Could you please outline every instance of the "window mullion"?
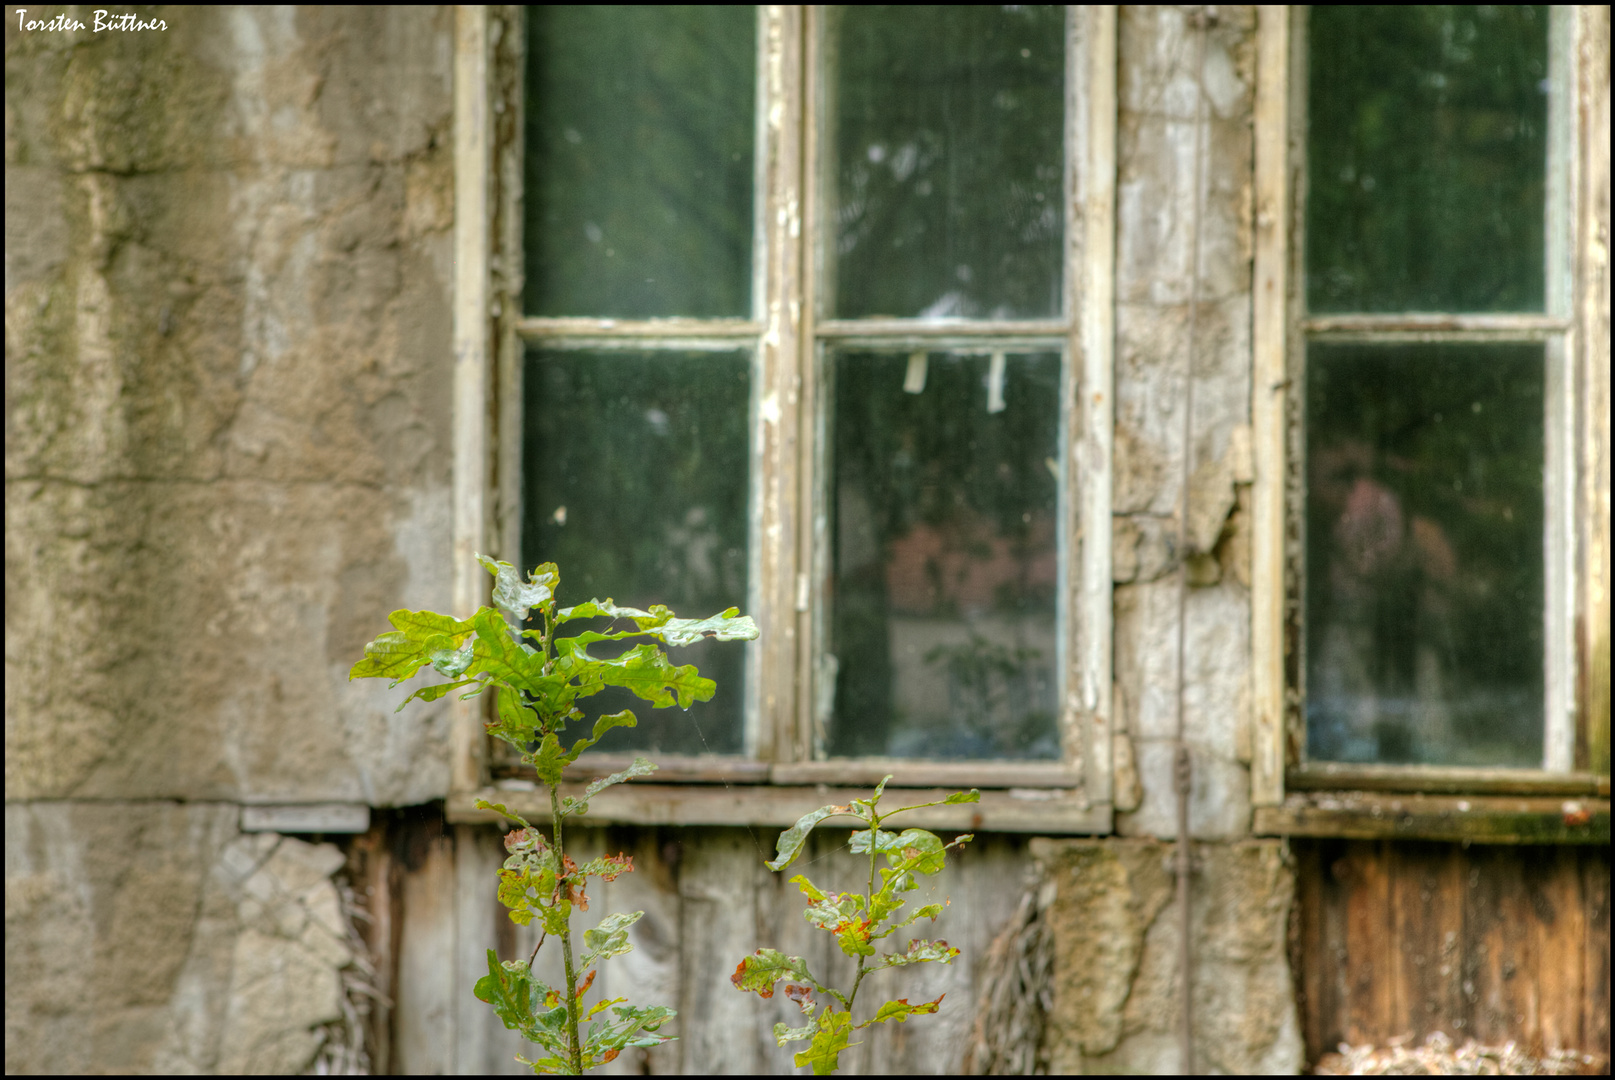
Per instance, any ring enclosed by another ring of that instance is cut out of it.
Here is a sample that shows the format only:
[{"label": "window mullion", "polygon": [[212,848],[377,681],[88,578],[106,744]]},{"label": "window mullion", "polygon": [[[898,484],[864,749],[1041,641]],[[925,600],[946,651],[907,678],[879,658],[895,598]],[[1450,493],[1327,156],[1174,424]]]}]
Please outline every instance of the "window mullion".
[{"label": "window mullion", "polygon": [[778,5],[759,7],[758,48],[757,168],[754,317],[762,324],[754,353],[750,522],[750,605],[762,634],[748,648],[745,745],[748,755],[772,761],[790,759],[796,706],[801,622],[796,603],[800,517],[798,436],[803,417],[799,368],[804,317],[802,248],[803,7]]},{"label": "window mullion", "polygon": [[[1068,229],[1066,280],[1080,289],[1074,297],[1068,283],[1067,302],[1073,325],[1066,367],[1069,373],[1061,412],[1067,430],[1063,444],[1062,493],[1075,507],[1063,517],[1073,531],[1064,545],[1063,574],[1076,573],[1076,588],[1064,588],[1066,638],[1062,741],[1065,761],[1082,767],[1088,799],[1108,805],[1113,787],[1112,651],[1113,589],[1111,537],[1113,425],[1114,271],[1117,91],[1117,8],[1092,5],[1073,10],[1068,39],[1068,132],[1068,169],[1076,169],[1069,187],[1068,214],[1074,219]],[[1080,556],[1074,559],[1071,549],[1080,544]]]},{"label": "window mullion", "polygon": [[1277,806],[1284,798],[1284,731],[1286,724],[1284,655],[1285,609],[1285,418],[1287,398],[1286,348],[1289,332],[1291,207],[1288,145],[1290,134],[1290,7],[1278,5],[1259,7],[1255,140],[1255,218],[1252,413],[1254,478],[1252,497],[1251,601],[1252,605],[1252,805]]}]

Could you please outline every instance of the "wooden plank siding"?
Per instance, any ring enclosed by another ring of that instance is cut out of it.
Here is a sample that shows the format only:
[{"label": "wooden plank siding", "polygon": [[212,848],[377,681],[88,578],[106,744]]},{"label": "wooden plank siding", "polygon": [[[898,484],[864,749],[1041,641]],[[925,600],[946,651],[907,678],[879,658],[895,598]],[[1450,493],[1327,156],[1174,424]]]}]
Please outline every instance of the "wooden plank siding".
[{"label": "wooden plank siding", "polygon": [[1563,1048],[1609,1056],[1609,850],[1607,846],[1465,846],[1435,842],[1298,838],[1291,841],[1297,869],[1297,904],[1291,941],[1309,1063],[1342,1044],[1385,1046],[1394,1039],[1421,1043],[1428,1034],[1441,1030],[1460,1044],[1470,1036],[1486,1044],[1516,1041],[1532,1055]]},{"label": "wooden plank siding", "polygon": [[[762,945],[804,956],[815,973],[845,987],[851,963],[825,934],[815,931],[803,920],[804,897],[787,879],[801,872],[826,890],[862,889],[868,864],[846,853],[847,829],[816,829],[802,857],[783,875],[762,866],[773,854],[777,827],[627,826],[591,827],[571,824],[566,847],[579,861],[609,852],[632,854],[635,870],[611,883],[591,881],[589,911],[576,919],[579,934],[610,911],[646,911],[631,933],[635,950],[600,967],[596,991],[637,1004],[671,1003],[680,1014],[669,1028],[679,1039],[649,1052],[633,1050],[599,1071],[607,1073],[788,1074],[797,1044],[779,1049],[770,1034],[775,1021],[799,1022],[799,1013],[781,996],[767,1001],[735,990],[728,978],[741,958]],[[485,972],[485,949],[494,947],[501,959],[527,958],[539,938],[533,928],[513,925],[496,899],[497,871],[505,855],[499,828],[451,824],[437,806],[377,814],[369,832],[350,841],[348,873],[373,919],[366,927],[372,951],[385,958],[391,1007],[381,1002],[371,1017],[378,1065],[405,1072],[526,1074],[513,1057],[534,1052],[471,995],[474,976]],[[946,993],[942,1015],[868,1031],[843,1058],[843,1072],[933,1073],[958,1072],[975,1012],[976,991],[992,938],[1014,913],[1030,862],[1026,836],[982,835],[909,898],[911,905],[945,899],[951,904],[936,925],[927,920],[892,939],[898,950],[910,936],[943,938],[962,950],[953,964],[892,970],[870,977],[860,992],[859,1012],[887,998],[931,999]],[[549,940],[539,949],[534,969],[554,985],[561,983],[559,943]]]}]

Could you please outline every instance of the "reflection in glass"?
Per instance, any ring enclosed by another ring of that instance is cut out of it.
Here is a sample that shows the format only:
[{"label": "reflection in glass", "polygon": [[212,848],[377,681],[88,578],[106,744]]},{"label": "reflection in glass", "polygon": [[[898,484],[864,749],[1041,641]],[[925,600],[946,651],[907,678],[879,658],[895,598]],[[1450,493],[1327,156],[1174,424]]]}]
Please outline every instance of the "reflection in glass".
[{"label": "reflection in glass", "polygon": [[828,740],[830,754],[932,758],[1056,758],[1056,636],[1059,355],[977,356],[840,353],[833,359],[833,579],[830,600],[834,682],[819,691],[834,696]]},{"label": "reflection in glass", "polygon": [[1316,760],[1454,765],[1541,767],[1543,750],[1543,575],[1544,357],[1541,345],[1312,345],[1307,357],[1307,592],[1306,605],[1308,756]]},{"label": "reflection in glass", "polygon": [[750,313],[755,97],[755,8],[751,6],[529,6],[525,185],[525,311],[534,315],[743,317]]},{"label": "reflection in glass", "polygon": [[1044,6],[866,6],[835,9],[830,31],[835,68],[833,144],[836,156],[834,314],[841,317],[882,315],[999,318],[1058,315],[1060,308],[1063,184],[1064,8]]},{"label": "reflection in glass", "polygon": [[1307,237],[1307,303],[1313,312],[1465,311],[1542,311],[1544,299],[1544,259],[1548,8],[1537,6],[1410,6],[1316,6],[1309,11],[1309,59]]},{"label": "reflection in glass", "polygon": [[[524,566],[557,561],[562,571],[561,603],[608,597],[641,609],[661,602],[685,617],[705,617],[731,606],[746,608],[749,357],[735,353],[529,351],[526,362],[522,542]],[[597,715],[633,707],[640,726],[610,732],[597,748],[601,752],[647,749],[673,753],[738,753],[742,750],[743,647],[707,642],[668,651],[674,664],[693,663],[719,686],[713,699],[688,710],[653,709],[627,692],[613,687],[580,703],[591,723]],[[592,656],[616,655],[610,645],[595,645]]]}]

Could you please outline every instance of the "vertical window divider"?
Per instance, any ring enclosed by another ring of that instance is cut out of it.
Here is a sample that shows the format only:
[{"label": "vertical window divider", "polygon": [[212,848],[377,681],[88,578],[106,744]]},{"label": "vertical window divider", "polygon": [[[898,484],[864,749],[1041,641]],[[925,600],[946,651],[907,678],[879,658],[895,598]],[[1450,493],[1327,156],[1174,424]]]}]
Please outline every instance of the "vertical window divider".
[{"label": "vertical window divider", "polygon": [[1578,630],[1576,682],[1579,714],[1575,766],[1608,777],[1610,768],[1610,338],[1610,6],[1581,5],[1576,8],[1573,124],[1580,143],[1574,152],[1572,187],[1579,203],[1569,225],[1577,280],[1571,303],[1576,335],[1574,393],[1578,439],[1575,454],[1579,487],[1576,500],[1578,563],[1577,603],[1574,612]]},{"label": "vertical window divider", "polygon": [[[1061,485],[1078,518],[1064,545],[1061,568],[1064,626],[1074,624],[1075,635],[1066,630],[1063,755],[1068,764],[1080,753],[1086,794],[1093,803],[1110,803],[1112,796],[1113,586],[1111,538],[1112,502],[1114,303],[1114,246],[1117,92],[1117,9],[1093,4],[1073,12],[1068,37],[1067,136],[1078,153],[1067,153],[1068,176],[1075,162],[1079,166],[1070,182],[1067,245],[1080,244],[1080,268],[1068,255],[1066,312],[1071,324],[1066,364],[1069,389],[1062,397],[1062,427],[1075,423],[1078,431],[1064,433]],[[1079,587],[1072,591],[1063,578],[1074,565]],[[1080,555],[1073,561],[1071,540],[1080,544]],[[1061,524],[1071,531],[1069,511]]]},{"label": "vertical window divider", "polygon": [[[455,7],[454,119],[455,189],[454,245],[456,274],[453,316],[453,398],[452,611],[470,611],[484,603],[488,580],[474,561],[472,553],[486,549],[489,530],[490,455],[488,410],[493,398],[490,258],[491,220],[491,122],[489,9],[463,5]],[[450,794],[474,791],[482,785],[486,758],[485,737],[480,720],[481,698],[450,701]]]},{"label": "vertical window divider", "polygon": [[1286,349],[1289,332],[1290,262],[1287,247],[1291,224],[1288,142],[1290,137],[1289,93],[1290,8],[1286,4],[1258,7],[1257,80],[1255,107],[1255,181],[1252,414],[1254,478],[1252,497],[1251,605],[1252,663],[1251,686],[1252,730],[1251,799],[1253,806],[1276,806],[1284,801],[1285,653],[1285,418],[1287,398]]},{"label": "vertical window divider", "polygon": [[[1574,418],[1573,381],[1574,330],[1555,333],[1545,342],[1545,456],[1544,603],[1545,698],[1544,769],[1564,773],[1574,766],[1576,716],[1572,635],[1564,630],[1574,621]],[[1545,311],[1560,320],[1570,316],[1574,292],[1574,268],[1569,257],[1573,244],[1571,225],[1576,215],[1575,105],[1579,51],[1576,47],[1577,8],[1553,5],[1549,10],[1549,76],[1545,229]]]},{"label": "vertical window divider", "polygon": [[817,335],[820,290],[826,258],[822,248],[820,189],[824,186],[820,129],[810,117],[822,116],[825,109],[825,12],[819,4],[800,7],[801,72],[800,85],[801,209],[799,255],[800,279],[796,380],[801,433],[797,453],[797,569],[805,577],[804,600],[797,610],[796,690],[791,739],[782,741],[780,763],[814,761],[824,748],[818,704],[824,689],[818,668],[827,646],[823,614],[825,584],[828,578],[828,515],[820,480],[825,459],[823,449],[828,432],[822,408]]},{"label": "vertical window divider", "polygon": [[803,10],[800,6],[772,5],[759,7],[758,27],[760,54],[758,69],[756,230],[755,235],[753,316],[762,322],[762,333],[754,348],[750,588],[761,635],[748,645],[745,754],[772,762],[790,754],[798,694],[799,640],[803,627],[796,603],[800,537],[800,435],[804,415],[800,363],[806,307],[792,299],[803,279],[803,191],[802,132]]}]

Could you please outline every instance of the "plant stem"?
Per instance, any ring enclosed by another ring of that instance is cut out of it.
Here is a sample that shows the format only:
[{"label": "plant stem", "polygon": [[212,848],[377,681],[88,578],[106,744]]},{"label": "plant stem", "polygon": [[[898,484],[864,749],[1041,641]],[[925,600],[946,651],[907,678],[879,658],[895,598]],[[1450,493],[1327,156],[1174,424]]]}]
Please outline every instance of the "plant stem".
[{"label": "plant stem", "polygon": [[[579,1009],[570,933],[570,912],[562,924],[560,933],[566,982],[567,1032],[567,1047],[574,1076],[583,1073],[579,1030]],[[558,867],[564,869],[565,863],[562,842],[562,814],[558,789],[551,786],[549,790],[552,808],[552,831],[554,852]],[[570,892],[568,878],[560,876],[558,882],[562,902],[568,901]]]},{"label": "plant stem", "polygon": [[[866,918],[872,915],[873,901],[875,895],[874,884],[876,876],[876,864],[879,835],[879,826],[884,819],[876,813],[872,803],[871,808],[869,873],[866,896]],[[847,1009],[850,1014],[860,984],[869,970],[865,966],[865,958],[860,954],[854,983],[847,1000]]]}]

